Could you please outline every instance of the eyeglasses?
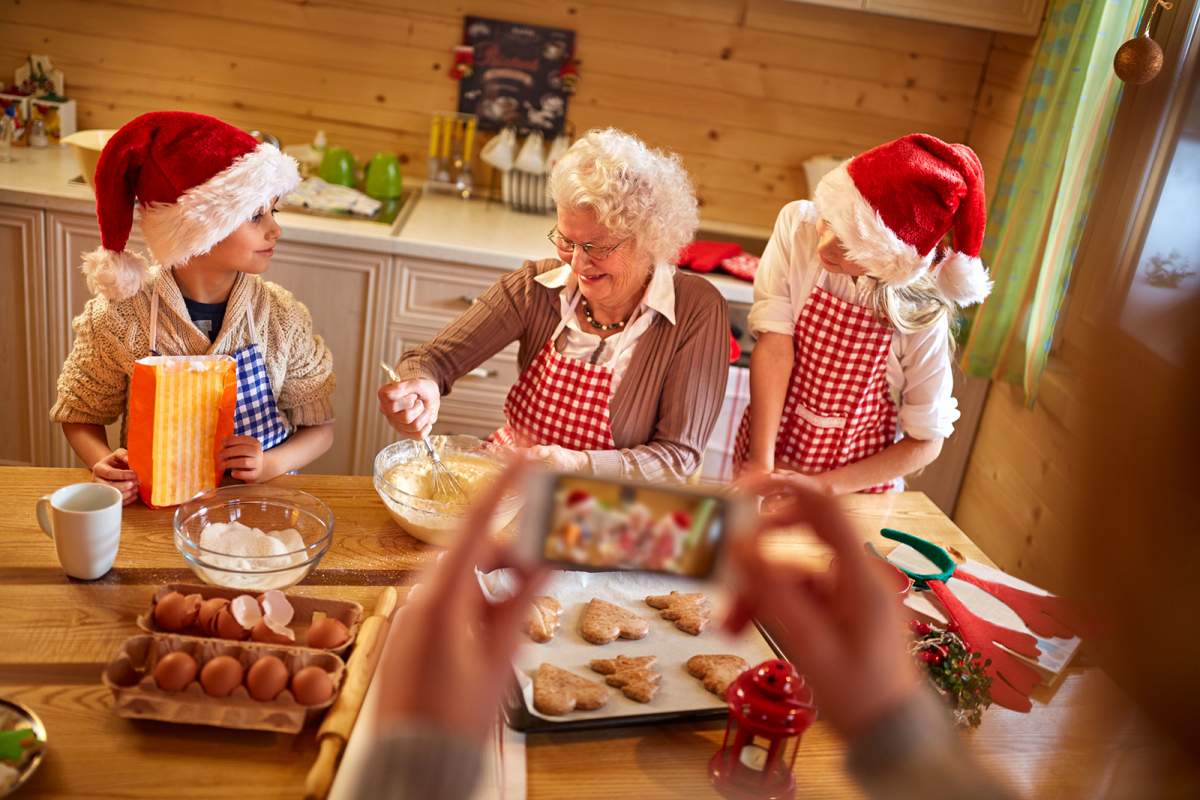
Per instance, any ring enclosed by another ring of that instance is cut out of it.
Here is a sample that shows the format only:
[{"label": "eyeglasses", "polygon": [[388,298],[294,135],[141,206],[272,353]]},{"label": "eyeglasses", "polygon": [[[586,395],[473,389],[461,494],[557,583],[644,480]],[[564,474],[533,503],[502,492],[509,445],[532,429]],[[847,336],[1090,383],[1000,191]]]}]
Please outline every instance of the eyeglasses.
[{"label": "eyeglasses", "polygon": [[555,227],[547,235],[548,240],[555,246],[560,253],[567,254],[573,254],[576,247],[581,248],[590,261],[595,262],[604,261],[627,242],[628,238],[612,245],[597,245],[590,243],[576,243],[562,235]]}]

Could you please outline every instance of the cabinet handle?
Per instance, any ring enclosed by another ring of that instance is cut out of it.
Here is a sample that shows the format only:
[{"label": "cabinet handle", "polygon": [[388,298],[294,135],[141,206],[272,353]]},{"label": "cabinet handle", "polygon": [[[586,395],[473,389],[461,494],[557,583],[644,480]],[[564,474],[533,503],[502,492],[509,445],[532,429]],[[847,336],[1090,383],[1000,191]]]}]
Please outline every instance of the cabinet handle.
[{"label": "cabinet handle", "polygon": [[474,305],[478,300],[477,296],[466,295],[462,295],[459,299],[466,307],[470,307]]},{"label": "cabinet handle", "polygon": [[498,371],[494,369],[490,369],[483,367],[478,367],[467,372],[466,377],[480,378],[483,379],[493,378],[498,375]]}]

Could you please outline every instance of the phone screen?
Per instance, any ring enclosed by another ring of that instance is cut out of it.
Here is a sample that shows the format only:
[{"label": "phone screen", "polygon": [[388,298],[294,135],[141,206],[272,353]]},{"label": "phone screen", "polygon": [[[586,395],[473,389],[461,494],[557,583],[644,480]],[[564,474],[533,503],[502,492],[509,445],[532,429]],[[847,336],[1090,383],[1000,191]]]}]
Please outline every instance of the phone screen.
[{"label": "phone screen", "polygon": [[541,557],[547,561],[589,569],[627,569],[657,571],[697,578],[707,577],[713,570],[728,523],[728,499],[694,490],[657,487],[638,483],[606,480],[570,475],[554,476],[544,522]]}]

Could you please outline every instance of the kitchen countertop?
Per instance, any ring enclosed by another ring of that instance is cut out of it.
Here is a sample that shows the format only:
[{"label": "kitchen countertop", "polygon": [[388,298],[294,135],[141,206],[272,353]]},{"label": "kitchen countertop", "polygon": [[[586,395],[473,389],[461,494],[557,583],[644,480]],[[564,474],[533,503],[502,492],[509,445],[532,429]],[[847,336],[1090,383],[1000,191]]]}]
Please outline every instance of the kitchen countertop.
[{"label": "kitchen countertop", "polygon": [[[112,713],[111,694],[99,683],[102,668],[124,639],[139,633],[135,623],[158,585],[194,579],[172,542],[171,509],[151,510],[138,503],[124,510],[120,548],[113,570],[99,581],[67,580],[57,562],[53,543],[40,532],[33,511],[36,499],[63,485],[90,478],[86,470],[0,467],[0,520],[5,556],[0,569],[0,616],[5,646],[0,649],[0,695],[29,705],[48,726],[49,750],[42,766],[20,793],[22,798],[61,797],[295,798],[302,796],[305,776],[316,752],[313,726],[293,736],[121,719]],[[1097,668],[1071,667],[1056,689],[1039,688],[1029,715],[993,707],[964,741],[987,769],[1009,783],[1023,797],[1108,797],[1115,774],[1162,764],[1131,704]],[[704,765],[721,744],[723,724],[705,723],[529,736],[526,749],[528,798],[714,797]],[[439,551],[400,532],[375,494],[369,477],[301,475],[280,477],[273,484],[308,491],[329,504],[337,520],[333,545],[317,570],[293,593],[349,600],[371,607],[383,586],[409,587]],[[857,534],[882,546],[889,545],[877,534],[884,525],[918,532],[969,557],[990,564],[968,537],[920,492],[851,496],[840,500]],[[826,721],[818,721],[803,737],[795,764],[799,797],[859,797],[843,765],[845,745]],[[779,557],[813,565],[826,563],[828,551],[800,530],[783,533],[771,548]]]},{"label": "kitchen countertop", "polygon": [[[525,260],[553,257],[556,253],[545,237],[553,224],[553,217],[517,212],[487,200],[464,201],[449,195],[419,193],[414,196],[413,206],[395,232],[393,225],[280,211],[277,217],[286,241],[348,248],[454,262],[505,270],[517,269]],[[89,186],[71,180],[80,174],[74,154],[68,146],[53,146],[43,149],[18,148],[13,151],[14,162],[0,163],[0,202],[77,213],[94,213],[94,197]],[[752,285],[727,275],[705,275],[729,302],[752,303]],[[761,233],[763,239],[770,233],[739,229],[738,233]],[[721,226],[707,226],[711,232]]]}]

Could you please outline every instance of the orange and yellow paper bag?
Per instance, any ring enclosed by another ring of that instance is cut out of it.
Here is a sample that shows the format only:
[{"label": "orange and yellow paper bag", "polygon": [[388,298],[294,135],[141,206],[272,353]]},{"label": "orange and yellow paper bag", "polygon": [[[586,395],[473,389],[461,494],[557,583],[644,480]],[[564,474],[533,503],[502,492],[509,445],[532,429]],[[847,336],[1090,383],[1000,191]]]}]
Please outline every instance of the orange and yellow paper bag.
[{"label": "orange and yellow paper bag", "polygon": [[204,491],[216,488],[221,478],[217,468],[217,455],[225,439],[233,433],[237,386],[236,361],[230,356],[155,356],[136,361],[131,382],[127,449],[130,466],[138,474],[140,498],[151,508],[177,505]]}]

